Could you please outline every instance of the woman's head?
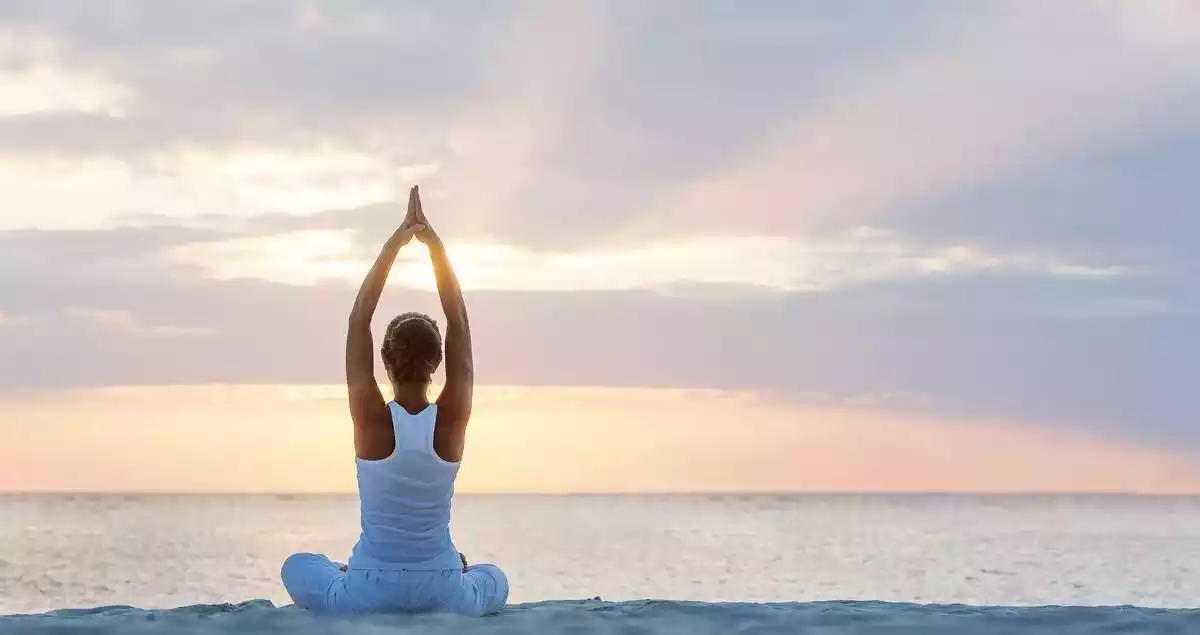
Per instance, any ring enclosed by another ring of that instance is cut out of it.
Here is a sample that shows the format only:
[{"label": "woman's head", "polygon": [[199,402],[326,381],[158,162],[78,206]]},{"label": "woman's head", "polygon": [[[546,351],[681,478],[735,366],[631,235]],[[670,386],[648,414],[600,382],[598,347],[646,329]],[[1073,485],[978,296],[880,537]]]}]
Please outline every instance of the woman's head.
[{"label": "woman's head", "polygon": [[435,321],[424,313],[408,312],[395,317],[388,325],[381,349],[382,358],[389,377],[394,384],[419,383],[430,383],[433,375],[443,359],[442,340],[440,332]]}]

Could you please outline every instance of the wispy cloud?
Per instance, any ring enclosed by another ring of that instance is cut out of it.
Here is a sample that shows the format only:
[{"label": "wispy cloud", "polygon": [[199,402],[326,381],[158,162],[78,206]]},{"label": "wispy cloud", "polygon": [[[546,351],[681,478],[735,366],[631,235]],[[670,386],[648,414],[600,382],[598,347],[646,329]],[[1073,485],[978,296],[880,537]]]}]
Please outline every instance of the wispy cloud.
[{"label": "wispy cloud", "polygon": [[[468,243],[450,245],[456,268],[465,288],[476,290],[563,291],[649,289],[687,284],[748,286],[781,291],[828,291],[856,284],[913,278],[979,275],[984,274],[1087,279],[1104,279],[1128,273],[1122,265],[1072,263],[1050,254],[999,252],[975,245],[925,245],[899,233],[863,227],[846,232],[809,238],[701,236],[620,249],[557,252],[533,250],[512,245]],[[238,238],[179,246],[171,251],[175,261],[204,269],[216,279],[255,278],[291,284],[312,284],[329,280],[356,282],[371,263],[358,254],[349,231],[309,230],[274,235]],[[434,276],[422,251],[404,251],[391,281],[419,288],[429,288]]]},{"label": "wispy cloud", "polygon": [[0,118],[52,113],[76,113],[112,117],[123,117],[134,104],[134,90],[99,69],[73,66],[69,57],[61,51],[53,39],[34,33],[0,26]]},{"label": "wispy cloud", "polygon": [[155,337],[162,336],[183,336],[212,335],[216,332],[209,327],[173,325],[148,324],[129,312],[125,311],[72,306],[65,310],[66,315],[70,318],[101,329],[126,335]]},{"label": "wispy cloud", "polygon": [[0,230],[6,225],[49,228],[110,226],[127,216],[152,213],[187,224],[189,218],[216,215],[239,219],[263,213],[306,214],[392,201],[412,183],[438,171],[437,163],[395,165],[380,157],[347,148],[305,147],[299,148],[246,148],[233,150],[181,149],[146,155],[136,160],[95,157],[41,156],[28,157],[0,152],[0,190],[17,208],[0,222]]},{"label": "wispy cloud", "polygon": [[3,312],[0,312],[0,329],[19,326],[28,323],[28,319],[9,315]]}]

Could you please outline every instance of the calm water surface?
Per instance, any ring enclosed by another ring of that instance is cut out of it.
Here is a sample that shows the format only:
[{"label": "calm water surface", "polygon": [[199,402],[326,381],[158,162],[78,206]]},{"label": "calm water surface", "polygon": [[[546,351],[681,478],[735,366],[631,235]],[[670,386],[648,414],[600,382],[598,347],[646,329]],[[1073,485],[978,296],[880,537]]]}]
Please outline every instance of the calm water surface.
[{"label": "calm water surface", "polygon": [[[510,574],[513,602],[600,597],[609,600],[652,598],[715,601],[800,601],[842,599],[1010,605],[1050,604],[1185,607],[1200,606],[1200,498],[1073,496],[996,496],[723,495],[710,496],[460,496],[456,501],[453,530],[457,544],[472,561],[496,561]],[[293,551],[321,551],[344,561],[357,535],[357,504],[354,496],[19,496],[0,496],[0,614],[122,603],[153,608],[265,598],[280,604],[288,601],[278,581],[278,565]]]}]

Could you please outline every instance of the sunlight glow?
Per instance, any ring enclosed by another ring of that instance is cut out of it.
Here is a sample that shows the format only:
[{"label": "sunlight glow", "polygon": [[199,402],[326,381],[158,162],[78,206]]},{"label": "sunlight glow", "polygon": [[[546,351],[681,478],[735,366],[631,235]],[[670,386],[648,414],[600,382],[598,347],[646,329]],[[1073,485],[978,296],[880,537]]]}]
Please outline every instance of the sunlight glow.
[{"label": "sunlight glow", "polygon": [[[457,243],[449,246],[454,265],[464,289],[537,291],[655,289],[682,283],[713,285],[745,285],[782,291],[821,291],[846,285],[879,280],[989,272],[1002,272],[1085,279],[1114,277],[1127,273],[1123,266],[1071,264],[1051,255],[991,252],[971,245],[923,246],[910,243],[903,235],[869,228],[860,228],[841,234],[809,240],[757,236],[727,237],[703,236],[621,249],[601,249],[572,252],[539,251],[513,245],[490,243]],[[332,279],[357,283],[371,264],[357,248],[349,231],[314,230],[189,245],[171,252],[176,261],[204,267],[216,279],[257,278],[292,284],[311,284]],[[391,284],[430,289],[435,279],[424,249],[403,249],[390,277]]]},{"label": "sunlight glow", "polygon": [[[912,491],[991,491],[1200,492],[1200,463],[1186,454],[1055,428],[975,420],[948,421],[896,414],[862,404],[788,402],[752,392],[590,387],[479,386],[477,391],[467,456],[459,482],[461,492],[606,492],[805,490]],[[355,488],[351,429],[342,386],[198,385],[190,386],[137,386],[0,395],[0,436],[14,441],[0,445],[0,489],[25,490],[352,492]],[[34,450],[54,446],[53,454]]]}]

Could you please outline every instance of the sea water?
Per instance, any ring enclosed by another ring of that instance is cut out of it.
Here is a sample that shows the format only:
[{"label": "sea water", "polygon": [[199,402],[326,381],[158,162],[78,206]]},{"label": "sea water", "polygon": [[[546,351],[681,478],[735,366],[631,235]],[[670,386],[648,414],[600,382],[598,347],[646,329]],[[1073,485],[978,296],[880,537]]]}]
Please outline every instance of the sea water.
[{"label": "sea water", "polygon": [[[556,496],[458,496],[452,530],[457,544],[471,562],[495,562],[509,574],[515,608],[499,620],[591,619],[656,620],[669,629],[672,617],[703,616],[719,633],[734,610],[742,621],[782,619],[853,617],[876,624],[923,615],[966,620],[967,613],[883,603],[1025,607],[1046,605],[1181,608],[1200,606],[1200,498],[1114,496],[835,495],[722,495]],[[149,610],[200,604],[174,613],[146,613],[120,608],[0,621],[0,632],[47,628],[68,619],[107,632],[101,620],[185,620],[216,613],[274,629],[295,630],[295,612],[264,607],[290,603],[278,580],[279,563],[293,551],[318,551],[344,561],[358,533],[355,496],[78,495],[0,495],[0,615],[130,605]],[[1121,618],[1146,632],[1200,632],[1200,614],[1104,608],[1104,613],[1037,614],[1062,633]],[[979,608],[983,621],[950,632],[991,632],[993,614]],[[434,616],[390,625],[400,628],[446,618]],[[1011,621],[1048,608],[1002,613]],[[917,621],[916,632],[935,632],[938,623]],[[606,602],[647,599],[675,601],[611,604]],[[221,624],[209,621],[197,626],[201,633]],[[683,632],[702,632],[699,621]],[[851,599],[866,603],[820,604]]]}]

